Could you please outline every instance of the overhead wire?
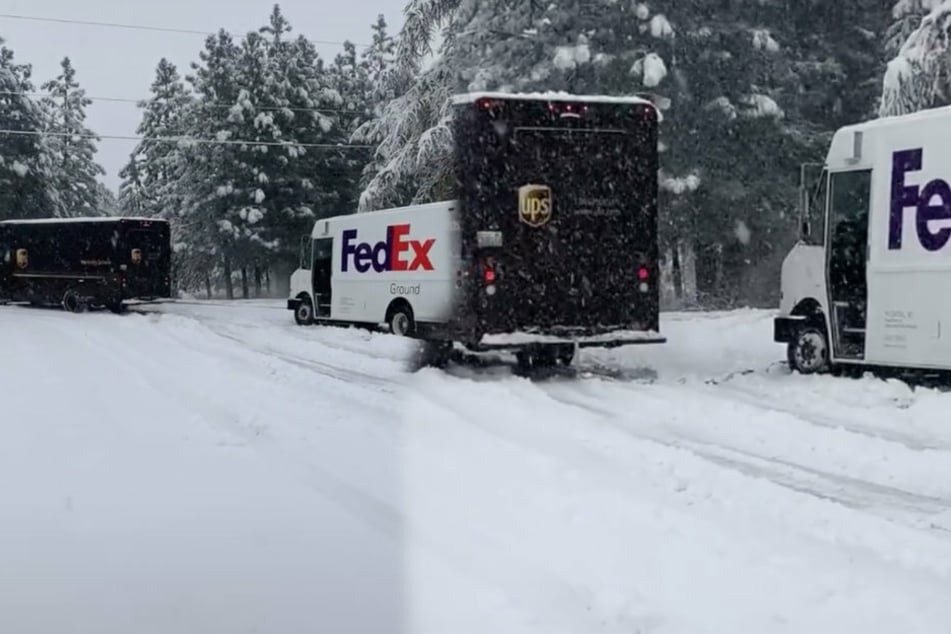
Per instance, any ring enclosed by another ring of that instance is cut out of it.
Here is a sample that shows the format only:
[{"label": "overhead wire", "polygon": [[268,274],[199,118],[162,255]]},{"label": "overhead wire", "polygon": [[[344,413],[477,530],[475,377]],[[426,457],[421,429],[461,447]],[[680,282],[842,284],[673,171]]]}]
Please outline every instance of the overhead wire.
[{"label": "overhead wire", "polygon": [[[132,30],[137,30],[184,34],[209,36],[207,35],[215,35],[218,31],[206,31],[190,29],[131,24],[64,18],[57,18],[0,13],[0,18],[5,19],[79,25]],[[347,42],[330,40],[317,40],[306,38],[312,43],[344,46]],[[369,48],[371,44],[349,42],[355,46]]]},{"label": "overhead wire", "polygon": [[[97,139],[183,143],[254,146],[290,146],[306,148],[331,149],[371,149],[373,145],[347,144],[329,144],[271,141],[257,141],[226,139],[211,139],[185,136],[171,137],[147,137],[131,135],[68,133],[64,132],[0,129],[0,134],[22,136],[44,136]],[[0,13],[0,19],[31,21],[134,30],[139,30],[209,36],[217,33],[212,31],[86,20],[32,16],[18,14]],[[330,113],[356,113],[348,110],[317,108],[270,106],[261,106],[255,110]],[[133,99],[129,98],[84,96],[93,101],[142,104],[148,103],[150,99]],[[15,95],[37,97],[49,96],[45,93],[22,91],[0,91],[0,95]],[[345,45],[347,41],[317,40],[307,38],[311,43],[320,44]],[[205,106],[231,109],[241,104],[206,103]],[[370,47],[369,44],[349,42],[355,46]]]},{"label": "overhead wire", "polygon": [[[270,111],[279,111],[286,110],[296,112],[310,112],[340,114],[357,113],[352,110],[325,108],[317,108],[282,106],[260,106],[254,105],[255,110]],[[90,96],[83,95],[83,98],[96,102],[109,102],[139,104],[155,103],[155,98],[146,98],[138,99],[114,97]],[[50,97],[50,93],[38,92],[0,90],[0,95],[13,96],[40,97]],[[201,106],[227,109],[242,106],[238,103],[218,103],[201,101]],[[161,99],[157,102],[168,102]]]},{"label": "overhead wire", "polygon": [[63,137],[98,140],[102,139],[119,140],[211,145],[228,145],[313,148],[322,149],[370,149],[376,147],[368,144],[350,144],[312,143],[289,141],[258,141],[235,139],[214,139],[184,136],[161,137],[163,136],[149,137],[130,135],[115,135],[28,130],[0,129],[0,134],[19,136],[40,136]]}]

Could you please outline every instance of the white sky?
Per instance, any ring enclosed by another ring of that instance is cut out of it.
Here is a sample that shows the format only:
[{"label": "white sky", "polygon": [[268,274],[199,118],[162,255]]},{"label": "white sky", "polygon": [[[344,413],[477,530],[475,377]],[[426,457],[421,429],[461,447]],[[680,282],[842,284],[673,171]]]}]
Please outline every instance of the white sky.
[{"label": "white sky", "polygon": [[[182,76],[190,72],[189,63],[197,60],[204,41],[203,35],[133,30],[82,25],[39,22],[0,17],[0,35],[14,52],[16,62],[33,64],[33,83],[38,86],[58,73],[60,60],[69,55],[77,72],[77,79],[89,96],[138,99],[147,96],[157,63],[164,56],[177,65]],[[0,14],[116,23],[213,32],[222,27],[239,36],[266,23],[275,2],[268,0],[0,0]],[[403,23],[402,11],[408,0],[283,0],[278,3],[293,29],[292,35],[301,34],[313,40],[370,42],[370,27],[380,12],[384,14],[392,34],[396,34]],[[96,101],[87,109],[87,125],[98,134],[134,135],[141,116],[135,104]],[[102,139],[97,159],[107,172],[104,182],[116,192],[119,181],[118,174],[135,145],[134,141]],[[324,59],[332,60],[341,47],[328,44],[316,44]]]}]

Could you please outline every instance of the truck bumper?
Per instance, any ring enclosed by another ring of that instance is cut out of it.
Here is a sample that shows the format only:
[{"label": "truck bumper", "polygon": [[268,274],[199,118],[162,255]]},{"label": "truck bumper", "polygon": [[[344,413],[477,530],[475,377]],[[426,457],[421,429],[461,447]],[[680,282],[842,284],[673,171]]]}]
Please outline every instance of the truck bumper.
[{"label": "truck bumper", "polygon": [[803,317],[793,317],[781,316],[774,318],[774,342],[781,343],[788,343],[794,340],[798,332],[805,320]]},{"label": "truck bumper", "polygon": [[301,302],[300,298],[289,298],[287,301],[287,309],[292,311],[296,311]]}]

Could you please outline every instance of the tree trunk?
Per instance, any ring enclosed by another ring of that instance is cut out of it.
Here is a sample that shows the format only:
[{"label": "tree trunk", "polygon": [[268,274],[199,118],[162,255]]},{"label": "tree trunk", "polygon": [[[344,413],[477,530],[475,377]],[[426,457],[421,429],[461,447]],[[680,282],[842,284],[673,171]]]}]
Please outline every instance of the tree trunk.
[{"label": "tree trunk", "polygon": [[262,272],[261,267],[256,264],[254,267],[254,292],[256,298],[260,298],[262,293]]},{"label": "tree trunk", "polygon": [[234,292],[232,276],[232,268],[230,256],[226,255],[224,257],[224,273],[226,292],[227,299],[232,300],[234,299]]},{"label": "tree trunk", "polygon": [[212,299],[212,288],[210,274],[209,276],[206,272],[205,277],[205,282],[207,299],[210,300]]},{"label": "tree trunk", "polygon": [[241,269],[242,294],[244,299],[249,299],[249,282],[248,275],[247,266],[242,266]]},{"label": "tree trunk", "polygon": [[271,290],[270,267],[264,269],[265,283],[266,292],[270,297]]}]

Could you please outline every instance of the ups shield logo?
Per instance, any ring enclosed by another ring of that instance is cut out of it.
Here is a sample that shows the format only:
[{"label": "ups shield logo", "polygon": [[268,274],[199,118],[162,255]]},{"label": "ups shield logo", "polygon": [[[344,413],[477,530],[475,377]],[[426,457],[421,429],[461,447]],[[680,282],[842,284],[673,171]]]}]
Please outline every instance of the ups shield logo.
[{"label": "ups shield logo", "polygon": [[136,265],[140,264],[142,260],[142,254],[141,249],[135,248],[131,250],[131,262]]},{"label": "ups shield logo", "polygon": [[521,222],[533,227],[540,227],[544,225],[550,220],[552,213],[552,197],[550,187],[543,185],[527,184],[518,189],[519,207],[519,217]]},{"label": "ups shield logo", "polygon": [[16,250],[15,257],[15,261],[16,267],[22,270],[27,268],[29,264],[29,258],[27,249],[20,248]]}]

